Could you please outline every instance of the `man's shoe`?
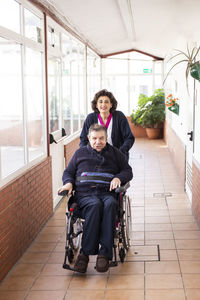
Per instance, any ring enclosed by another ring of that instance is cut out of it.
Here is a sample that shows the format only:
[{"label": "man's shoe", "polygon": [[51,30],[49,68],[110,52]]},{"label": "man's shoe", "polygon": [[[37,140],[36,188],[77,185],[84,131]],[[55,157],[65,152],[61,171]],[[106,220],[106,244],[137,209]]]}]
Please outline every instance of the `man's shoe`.
[{"label": "man's shoe", "polygon": [[97,257],[96,264],[96,270],[99,272],[107,272],[109,268],[109,260],[106,256],[102,255],[98,255]]},{"label": "man's shoe", "polygon": [[82,273],[84,273],[87,271],[88,261],[89,263],[89,258],[88,256],[83,254],[84,253],[80,253],[77,258],[74,266],[74,271]]}]

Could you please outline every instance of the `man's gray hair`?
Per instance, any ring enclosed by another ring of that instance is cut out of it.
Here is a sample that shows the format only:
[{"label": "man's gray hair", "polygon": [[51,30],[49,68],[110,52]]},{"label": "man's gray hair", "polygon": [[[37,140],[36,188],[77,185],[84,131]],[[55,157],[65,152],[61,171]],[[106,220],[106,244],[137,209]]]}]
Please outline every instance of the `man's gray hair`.
[{"label": "man's gray hair", "polygon": [[89,129],[88,134],[90,137],[91,132],[96,131],[97,132],[102,131],[106,132],[105,133],[107,139],[107,131],[106,127],[102,126],[104,125],[95,124],[97,123],[93,124],[92,124]]}]

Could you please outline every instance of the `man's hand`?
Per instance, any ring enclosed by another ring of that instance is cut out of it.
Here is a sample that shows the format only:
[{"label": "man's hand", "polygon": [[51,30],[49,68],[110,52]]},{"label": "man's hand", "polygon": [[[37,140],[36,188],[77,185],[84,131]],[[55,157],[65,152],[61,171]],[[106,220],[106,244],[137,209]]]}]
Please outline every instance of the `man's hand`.
[{"label": "man's hand", "polygon": [[59,188],[57,192],[59,193],[65,190],[68,190],[68,196],[70,196],[72,192],[73,187],[72,183],[68,183],[66,184],[60,188]]},{"label": "man's hand", "polygon": [[111,182],[110,183],[110,191],[112,191],[113,189],[117,189],[116,188],[121,186],[121,182],[119,178],[113,178]]}]

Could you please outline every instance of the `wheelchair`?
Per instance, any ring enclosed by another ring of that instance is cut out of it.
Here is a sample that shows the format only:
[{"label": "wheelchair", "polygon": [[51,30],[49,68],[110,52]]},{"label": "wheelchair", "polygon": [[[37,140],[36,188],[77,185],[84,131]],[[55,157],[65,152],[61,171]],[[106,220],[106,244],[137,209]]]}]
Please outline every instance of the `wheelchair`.
[{"label": "wheelchair", "polygon": [[[126,194],[127,189],[131,185],[128,183],[116,189],[115,191],[117,194],[117,201],[118,203],[117,208],[116,223],[115,236],[113,246],[113,259],[110,263],[110,267],[117,266],[119,261],[123,263],[130,246],[129,232],[131,224],[131,209],[130,198]],[[73,196],[70,197],[67,207],[66,216],[66,238],[65,253],[63,267],[64,269],[73,270],[73,265],[79,252],[81,244],[81,235],[82,237],[84,219],[81,218],[81,213],[77,204],[73,200]],[[68,195],[61,192],[60,195],[64,196]],[[117,255],[117,249],[118,251],[118,258]]]}]

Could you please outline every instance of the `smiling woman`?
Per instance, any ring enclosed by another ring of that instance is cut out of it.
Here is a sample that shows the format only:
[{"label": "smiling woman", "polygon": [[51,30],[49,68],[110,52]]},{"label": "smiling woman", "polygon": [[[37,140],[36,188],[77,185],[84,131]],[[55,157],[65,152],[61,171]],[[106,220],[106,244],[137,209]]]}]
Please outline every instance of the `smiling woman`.
[{"label": "smiling woman", "polygon": [[128,153],[133,144],[135,139],[132,133],[128,123],[127,119],[123,113],[116,110],[117,106],[117,101],[111,92],[110,92],[105,89],[96,93],[92,102],[91,101],[92,108],[94,112],[89,114],[86,119],[84,123],[82,131],[80,137],[80,147],[87,145],[88,141],[88,132],[89,128],[92,124],[97,123],[103,125],[107,130],[107,134],[108,138],[107,139],[108,143],[109,143],[117,148],[128,157]]}]

